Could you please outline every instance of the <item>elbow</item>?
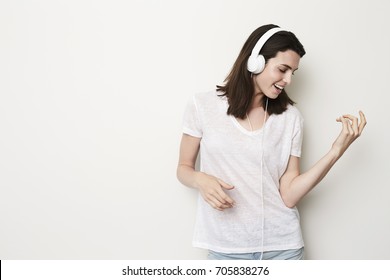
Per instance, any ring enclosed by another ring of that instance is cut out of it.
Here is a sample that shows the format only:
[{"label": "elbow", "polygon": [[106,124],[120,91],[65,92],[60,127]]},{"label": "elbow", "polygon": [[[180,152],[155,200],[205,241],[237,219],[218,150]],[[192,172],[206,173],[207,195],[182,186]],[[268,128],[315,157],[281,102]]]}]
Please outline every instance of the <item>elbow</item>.
[{"label": "elbow", "polygon": [[176,177],[181,184],[182,182],[182,177],[181,173],[182,173],[180,165],[178,165],[176,172]]},{"label": "elbow", "polygon": [[294,208],[296,205],[296,203],[295,202],[283,200],[284,203],[286,207],[290,208]]},{"label": "elbow", "polygon": [[282,191],[281,194],[280,192],[281,196],[283,202],[285,206],[289,208],[293,208],[297,205],[297,201],[290,196],[285,194]]},{"label": "elbow", "polygon": [[289,208],[293,208],[297,205],[295,204],[297,203],[289,202],[284,201],[285,206]]},{"label": "elbow", "polygon": [[176,171],[176,178],[179,179],[179,167],[180,167],[178,164]]}]

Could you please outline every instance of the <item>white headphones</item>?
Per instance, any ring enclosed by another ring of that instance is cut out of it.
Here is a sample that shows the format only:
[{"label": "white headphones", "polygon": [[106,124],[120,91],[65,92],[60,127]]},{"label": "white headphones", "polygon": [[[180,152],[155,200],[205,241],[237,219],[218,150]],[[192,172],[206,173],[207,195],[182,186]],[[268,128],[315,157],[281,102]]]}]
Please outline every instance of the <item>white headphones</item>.
[{"label": "white headphones", "polygon": [[276,33],[284,30],[278,27],[274,27],[276,28],[272,28],[263,34],[254,47],[250,56],[247,63],[247,70],[252,73],[254,74],[258,74],[262,72],[265,66],[265,60],[264,56],[259,54],[263,46],[267,41],[270,37],[271,37]]}]

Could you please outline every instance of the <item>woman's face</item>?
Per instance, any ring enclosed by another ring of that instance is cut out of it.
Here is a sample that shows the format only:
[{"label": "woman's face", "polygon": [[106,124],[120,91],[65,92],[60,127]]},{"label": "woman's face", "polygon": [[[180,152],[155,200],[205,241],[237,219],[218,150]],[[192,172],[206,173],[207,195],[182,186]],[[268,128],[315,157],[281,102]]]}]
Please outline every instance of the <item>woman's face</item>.
[{"label": "woman's face", "polygon": [[282,52],[278,52],[276,56],[268,60],[263,71],[260,74],[253,76],[255,90],[255,94],[263,94],[269,98],[276,99],[285,87],[291,83],[292,76],[297,69],[299,65],[300,57],[296,52],[291,50],[289,50]]}]

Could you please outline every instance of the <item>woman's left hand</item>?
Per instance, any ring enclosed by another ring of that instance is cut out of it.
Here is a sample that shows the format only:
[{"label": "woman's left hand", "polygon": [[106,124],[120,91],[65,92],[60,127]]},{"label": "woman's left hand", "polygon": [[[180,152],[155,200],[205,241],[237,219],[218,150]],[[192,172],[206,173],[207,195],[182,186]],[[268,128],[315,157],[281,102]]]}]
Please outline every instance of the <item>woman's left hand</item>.
[{"label": "woman's left hand", "polygon": [[335,120],[342,123],[342,130],[340,134],[335,141],[332,146],[332,150],[336,152],[338,156],[342,155],[352,143],[354,141],[360,136],[364,128],[367,123],[365,116],[362,111],[359,111],[360,119],[360,123],[358,118],[352,115],[347,114],[340,117]]}]

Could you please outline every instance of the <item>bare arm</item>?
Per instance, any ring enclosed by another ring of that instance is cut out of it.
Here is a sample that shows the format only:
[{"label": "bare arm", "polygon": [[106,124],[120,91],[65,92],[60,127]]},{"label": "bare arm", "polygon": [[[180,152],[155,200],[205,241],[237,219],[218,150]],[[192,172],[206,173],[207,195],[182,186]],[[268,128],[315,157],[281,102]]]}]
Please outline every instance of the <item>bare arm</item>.
[{"label": "bare arm", "polygon": [[337,119],[337,121],[342,123],[342,131],[333,144],[329,152],[317,162],[314,166],[304,173],[300,174],[299,167],[299,158],[291,156],[286,170],[280,180],[280,190],[281,196],[286,206],[293,207],[311,190],[323,179],[332,167],[352,143],[355,140],[360,136],[366,124],[366,119],[363,113],[359,111],[360,117],[360,124],[358,124],[358,119],[351,115],[345,115]]},{"label": "bare arm", "polygon": [[214,208],[218,210],[222,210],[233,207],[234,201],[231,197],[226,194],[224,190],[232,190],[234,187],[213,176],[195,170],[195,165],[200,145],[200,138],[193,137],[187,134],[183,134],[180,147],[179,163],[177,169],[177,178],[185,186],[198,189],[205,200],[208,203]]}]

